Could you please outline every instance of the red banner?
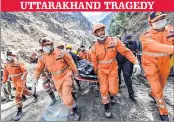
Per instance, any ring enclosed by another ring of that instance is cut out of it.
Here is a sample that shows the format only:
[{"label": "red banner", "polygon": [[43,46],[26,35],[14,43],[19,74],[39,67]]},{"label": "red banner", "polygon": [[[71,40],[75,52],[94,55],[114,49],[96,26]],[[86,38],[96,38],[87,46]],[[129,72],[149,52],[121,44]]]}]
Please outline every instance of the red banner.
[{"label": "red banner", "polygon": [[10,11],[45,11],[49,12],[56,11],[66,11],[64,12],[71,11],[116,11],[141,11],[139,12],[146,11],[174,11],[174,0],[129,0],[1,0],[1,11],[5,12]]}]

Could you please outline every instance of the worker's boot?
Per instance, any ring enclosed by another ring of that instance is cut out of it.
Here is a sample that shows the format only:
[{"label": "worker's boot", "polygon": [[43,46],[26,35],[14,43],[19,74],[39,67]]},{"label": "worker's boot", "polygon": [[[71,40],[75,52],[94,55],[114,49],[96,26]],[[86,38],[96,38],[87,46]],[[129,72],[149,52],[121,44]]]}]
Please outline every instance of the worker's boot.
[{"label": "worker's boot", "polygon": [[22,107],[19,107],[17,113],[16,118],[15,116],[14,121],[18,121],[20,119],[23,114],[22,109]]},{"label": "worker's boot", "polygon": [[160,115],[161,120],[164,121],[169,121],[169,119],[168,115]]},{"label": "worker's boot", "polygon": [[56,99],[54,94],[53,91],[49,93],[49,95],[52,100],[50,104],[50,106],[54,105],[56,103]]},{"label": "worker's boot", "polygon": [[70,108],[69,116],[70,114],[69,119],[68,121],[79,121],[80,119],[80,115],[77,110],[77,106],[73,107],[71,110]]},{"label": "worker's boot", "polygon": [[109,102],[108,104],[104,104],[105,111],[105,115],[107,118],[111,118],[112,114],[109,106]]}]

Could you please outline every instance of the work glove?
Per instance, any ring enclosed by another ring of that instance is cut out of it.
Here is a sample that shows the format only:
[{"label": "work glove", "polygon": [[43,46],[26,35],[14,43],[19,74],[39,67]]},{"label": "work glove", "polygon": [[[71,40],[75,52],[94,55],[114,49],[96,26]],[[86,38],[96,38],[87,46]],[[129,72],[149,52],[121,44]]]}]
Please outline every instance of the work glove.
[{"label": "work glove", "polygon": [[39,80],[34,80],[32,83],[32,94],[34,95],[36,92],[36,84],[38,81]]},{"label": "work glove", "polygon": [[141,68],[138,62],[135,64],[134,63],[133,69],[133,73],[135,76],[140,74],[141,72]]}]

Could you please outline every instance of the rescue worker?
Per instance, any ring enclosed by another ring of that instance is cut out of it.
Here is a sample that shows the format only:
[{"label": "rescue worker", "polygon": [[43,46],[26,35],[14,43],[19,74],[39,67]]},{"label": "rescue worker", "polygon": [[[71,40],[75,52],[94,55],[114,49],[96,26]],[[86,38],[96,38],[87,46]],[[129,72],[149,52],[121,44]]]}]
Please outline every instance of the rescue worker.
[{"label": "rescue worker", "polygon": [[[11,51],[7,51],[6,55],[7,57],[7,62],[4,66],[3,77],[3,84],[4,86],[7,81],[9,76],[10,76],[16,89],[15,100],[17,105],[17,109],[18,109],[16,117],[15,116],[14,121],[18,121],[21,117],[23,113],[22,110],[22,105],[23,107],[22,100],[22,94],[30,96],[32,95],[31,91],[28,90],[25,85],[27,73],[27,71],[23,63],[21,63],[17,61],[15,61],[16,54],[15,56]],[[36,101],[37,99],[37,94],[33,94],[33,95],[35,99]]]},{"label": "rescue worker", "polygon": [[165,100],[163,95],[163,91],[167,81],[167,77],[169,76],[170,70],[170,54],[174,54],[174,47],[173,45],[174,37],[171,36],[174,35],[174,27],[171,25],[167,25],[167,22],[165,17],[168,15],[163,12],[151,12],[149,15],[148,20],[150,27],[147,31],[143,32],[140,36],[140,38],[142,45],[142,66],[144,70],[146,77],[147,78],[151,88],[151,92],[150,96],[155,100],[158,106],[160,117],[162,121],[169,121],[168,115],[168,111],[166,107]]},{"label": "rescue worker", "polygon": [[77,106],[72,96],[72,83],[73,83],[72,71],[74,72],[75,76],[78,76],[78,72],[75,64],[72,58],[69,54],[62,50],[56,49],[54,49],[52,40],[46,36],[39,41],[42,47],[44,52],[40,58],[39,57],[38,62],[34,72],[34,76],[33,89],[32,93],[35,93],[35,85],[38,80],[38,79],[41,74],[43,69],[46,68],[51,74],[57,91],[63,102],[69,109],[70,110],[69,115],[70,118],[73,118],[73,120],[78,121],[80,118],[80,116],[77,110]]},{"label": "rescue worker", "polygon": [[[104,105],[105,113],[106,117],[111,117],[112,115],[110,109],[110,98],[113,99],[113,96],[117,94],[119,89],[118,86],[118,68],[116,60],[116,53],[119,52],[124,56],[130,60],[134,65],[134,71],[135,75],[139,74],[141,70],[137,59],[136,58],[130,50],[124,46],[122,42],[117,38],[106,36],[105,31],[105,25],[101,23],[96,23],[93,28],[93,32],[96,37],[96,42],[92,47],[92,51],[91,56],[92,62],[94,66],[94,70],[95,72],[98,76],[100,86],[100,90],[102,101],[102,102]],[[110,95],[112,97],[109,97],[109,93]]]},{"label": "rescue worker", "polygon": [[86,49],[85,51],[85,46],[83,45],[80,46],[80,52],[79,50],[78,56],[82,59],[88,60],[87,59],[87,54],[88,56]]},{"label": "rescue worker", "polygon": [[[41,74],[41,78],[43,82],[42,84],[44,89],[48,94],[50,97],[52,101],[51,100],[50,106],[54,105],[56,102],[56,98],[54,94],[53,89],[52,90],[51,85],[53,84],[54,87],[54,83],[51,82],[54,82],[51,80],[51,76],[50,73],[46,70],[48,69],[44,69]],[[36,52],[33,52],[30,57],[30,63],[33,64],[37,64],[39,56]],[[40,49],[40,54],[41,56],[42,52]],[[33,66],[34,69],[36,66]],[[35,69],[31,70],[34,71],[34,70]]]},{"label": "rescue worker", "polygon": [[[72,45],[71,44],[67,44],[66,47],[66,51],[71,55],[74,62],[75,62],[76,66],[78,66],[78,61],[80,60],[79,56],[75,55],[72,51]],[[79,89],[80,90],[81,90],[80,81],[75,79],[77,85]],[[72,95],[75,97],[75,94]]]},{"label": "rescue worker", "polygon": [[[119,68],[118,69],[119,83],[119,87],[120,89],[121,81],[121,70],[123,73],[124,80],[128,90],[129,96],[130,99],[135,100],[134,89],[133,91],[132,84],[132,80],[131,76],[132,78],[133,67],[133,63],[131,62],[118,52],[116,56],[116,59],[118,63]],[[131,38],[133,37],[130,35],[129,35],[125,37],[124,43],[126,47],[132,51],[135,56],[136,56],[137,46],[137,44],[135,40],[134,42]]]},{"label": "rescue worker", "polygon": [[71,44],[67,44],[66,47],[66,51],[72,56],[74,63],[75,61],[76,67],[77,65],[77,64],[80,59],[80,57],[76,55],[72,52],[72,45]]}]

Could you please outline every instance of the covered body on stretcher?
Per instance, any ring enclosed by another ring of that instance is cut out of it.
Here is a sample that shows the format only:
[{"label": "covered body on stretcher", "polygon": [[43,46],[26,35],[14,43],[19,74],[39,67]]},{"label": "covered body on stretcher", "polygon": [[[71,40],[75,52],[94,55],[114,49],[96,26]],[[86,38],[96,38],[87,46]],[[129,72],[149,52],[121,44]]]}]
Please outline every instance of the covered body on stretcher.
[{"label": "covered body on stretcher", "polygon": [[98,82],[97,77],[98,76],[94,73],[93,66],[91,63],[86,60],[80,60],[78,63],[78,64],[77,68],[78,66],[79,76],[74,78],[77,79],[75,80],[90,82]]}]

